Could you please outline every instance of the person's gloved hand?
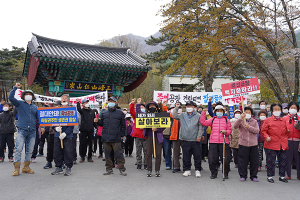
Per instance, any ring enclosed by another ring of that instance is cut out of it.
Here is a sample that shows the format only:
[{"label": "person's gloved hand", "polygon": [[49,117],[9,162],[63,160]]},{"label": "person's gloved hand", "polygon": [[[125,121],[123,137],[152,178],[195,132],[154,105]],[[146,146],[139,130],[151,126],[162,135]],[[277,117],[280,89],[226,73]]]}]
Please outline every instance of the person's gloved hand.
[{"label": "person's gloved hand", "polygon": [[59,137],[59,139],[63,140],[66,136],[66,133],[64,131]]},{"label": "person's gloved hand", "polygon": [[54,129],[58,132],[61,132],[62,131],[61,127],[57,127]]}]

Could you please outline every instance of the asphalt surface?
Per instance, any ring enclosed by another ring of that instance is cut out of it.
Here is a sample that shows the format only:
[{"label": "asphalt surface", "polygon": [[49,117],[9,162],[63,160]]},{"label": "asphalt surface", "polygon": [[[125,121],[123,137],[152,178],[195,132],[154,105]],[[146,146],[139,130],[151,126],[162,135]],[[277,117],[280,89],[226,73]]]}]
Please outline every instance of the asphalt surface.
[{"label": "asphalt surface", "polygon": [[[183,177],[181,173],[172,173],[172,170],[165,170],[165,163],[162,161],[161,177],[146,177],[147,170],[137,170],[135,164],[136,160],[134,152],[133,157],[127,157],[125,166],[128,174],[126,177],[119,175],[118,170],[114,168],[114,174],[109,176],[102,175],[105,171],[105,162],[93,156],[95,163],[79,163],[73,166],[71,176],[55,175],[50,174],[55,169],[42,169],[46,162],[46,157],[38,157],[36,163],[33,163],[29,166],[36,172],[33,174],[21,174],[16,177],[12,177],[13,168],[13,164],[6,159],[4,163],[0,163],[0,199],[66,199],[152,199],[172,199],[241,199],[245,200],[262,199],[300,199],[300,180],[296,180],[296,170],[292,170],[292,179],[287,183],[279,182],[278,178],[278,169],[276,169],[275,183],[268,183],[265,169],[258,173],[259,182],[254,182],[249,179],[244,182],[239,182],[238,171],[231,162],[231,170],[228,180],[223,181],[221,171],[219,171],[218,178],[213,180],[209,178],[210,174],[207,161],[202,163],[203,169],[201,178],[196,178],[194,169],[191,177]],[[22,160],[25,158],[23,154]]]}]

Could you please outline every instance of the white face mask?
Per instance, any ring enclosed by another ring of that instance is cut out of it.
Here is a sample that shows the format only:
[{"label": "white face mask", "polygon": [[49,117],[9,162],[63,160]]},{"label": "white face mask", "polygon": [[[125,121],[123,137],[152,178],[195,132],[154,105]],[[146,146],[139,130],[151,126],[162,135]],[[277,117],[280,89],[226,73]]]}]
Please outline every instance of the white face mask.
[{"label": "white face mask", "polygon": [[[182,109],[179,109],[178,112],[178,114],[181,114],[182,113]],[[299,112],[299,114],[300,114],[300,113]]]},{"label": "white face mask", "polygon": [[25,101],[31,101],[32,100],[32,96],[30,95],[25,95]]},{"label": "white face mask", "polygon": [[273,114],[275,117],[279,117],[281,113],[281,111],[274,111]]},{"label": "white face mask", "polygon": [[69,104],[67,102],[63,102],[62,101],[61,105],[65,106]]},{"label": "white face mask", "polygon": [[250,119],[251,118],[251,114],[246,114],[246,119]]},{"label": "white face mask", "polygon": [[285,114],[287,114],[289,112],[288,109],[283,109],[282,113],[283,112]]},{"label": "white face mask", "polygon": [[300,113],[298,113],[297,114],[300,118]]},{"label": "white face mask", "polygon": [[89,107],[89,103],[85,103],[87,104],[83,105],[87,108]]},{"label": "white face mask", "polygon": [[3,111],[8,111],[10,109],[7,107],[3,107]]},{"label": "white face mask", "polygon": [[189,113],[194,111],[194,109],[192,108],[186,108],[186,111]]},{"label": "white face mask", "polygon": [[123,111],[123,112],[126,116],[127,112],[127,111]]},{"label": "white face mask", "polygon": [[263,121],[266,119],[266,116],[260,116],[260,120]]},{"label": "white face mask", "polygon": [[238,119],[241,117],[241,114],[235,114],[235,118]]},{"label": "white face mask", "polygon": [[295,109],[290,109],[289,112],[291,115],[296,115],[297,114],[297,110]]},{"label": "white face mask", "polygon": [[209,115],[209,112],[207,110],[206,115]]},{"label": "white face mask", "polygon": [[266,105],[260,105],[260,109],[265,110],[266,109]]},{"label": "white face mask", "polygon": [[170,113],[174,113],[173,112],[174,109],[171,109],[170,112]]}]

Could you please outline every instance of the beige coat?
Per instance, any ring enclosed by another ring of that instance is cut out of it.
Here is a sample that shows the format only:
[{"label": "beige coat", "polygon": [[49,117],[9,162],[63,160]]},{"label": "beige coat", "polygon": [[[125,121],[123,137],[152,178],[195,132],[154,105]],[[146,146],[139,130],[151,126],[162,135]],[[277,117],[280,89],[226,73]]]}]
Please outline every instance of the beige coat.
[{"label": "beige coat", "polygon": [[239,145],[239,129],[235,129],[234,130],[233,125],[237,120],[238,119],[234,118],[230,120],[232,128],[231,138],[232,138],[230,142],[230,147],[233,148],[238,149]]}]

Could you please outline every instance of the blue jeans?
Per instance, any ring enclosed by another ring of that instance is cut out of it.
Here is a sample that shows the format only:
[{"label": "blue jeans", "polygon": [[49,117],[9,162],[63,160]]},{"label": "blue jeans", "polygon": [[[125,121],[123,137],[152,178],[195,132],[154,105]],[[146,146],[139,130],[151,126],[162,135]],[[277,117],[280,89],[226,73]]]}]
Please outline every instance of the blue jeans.
[{"label": "blue jeans", "polygon": [[170,138],[164,138],[164,143],[165,159],[166,167],[170,167],[170,168],[172,167],[171,154],[171,143],[173,142],[168,139]]},{"label": "blue jeans", "polygon": [[25,144],[25,160],[23,161],[30,161],[32,154],[35,142],[36,136],[36,129],[28,131],[26,130],[18,129],[16,141],[15,150],[14,162],[21,162],[21,157],[24,144]]}]

